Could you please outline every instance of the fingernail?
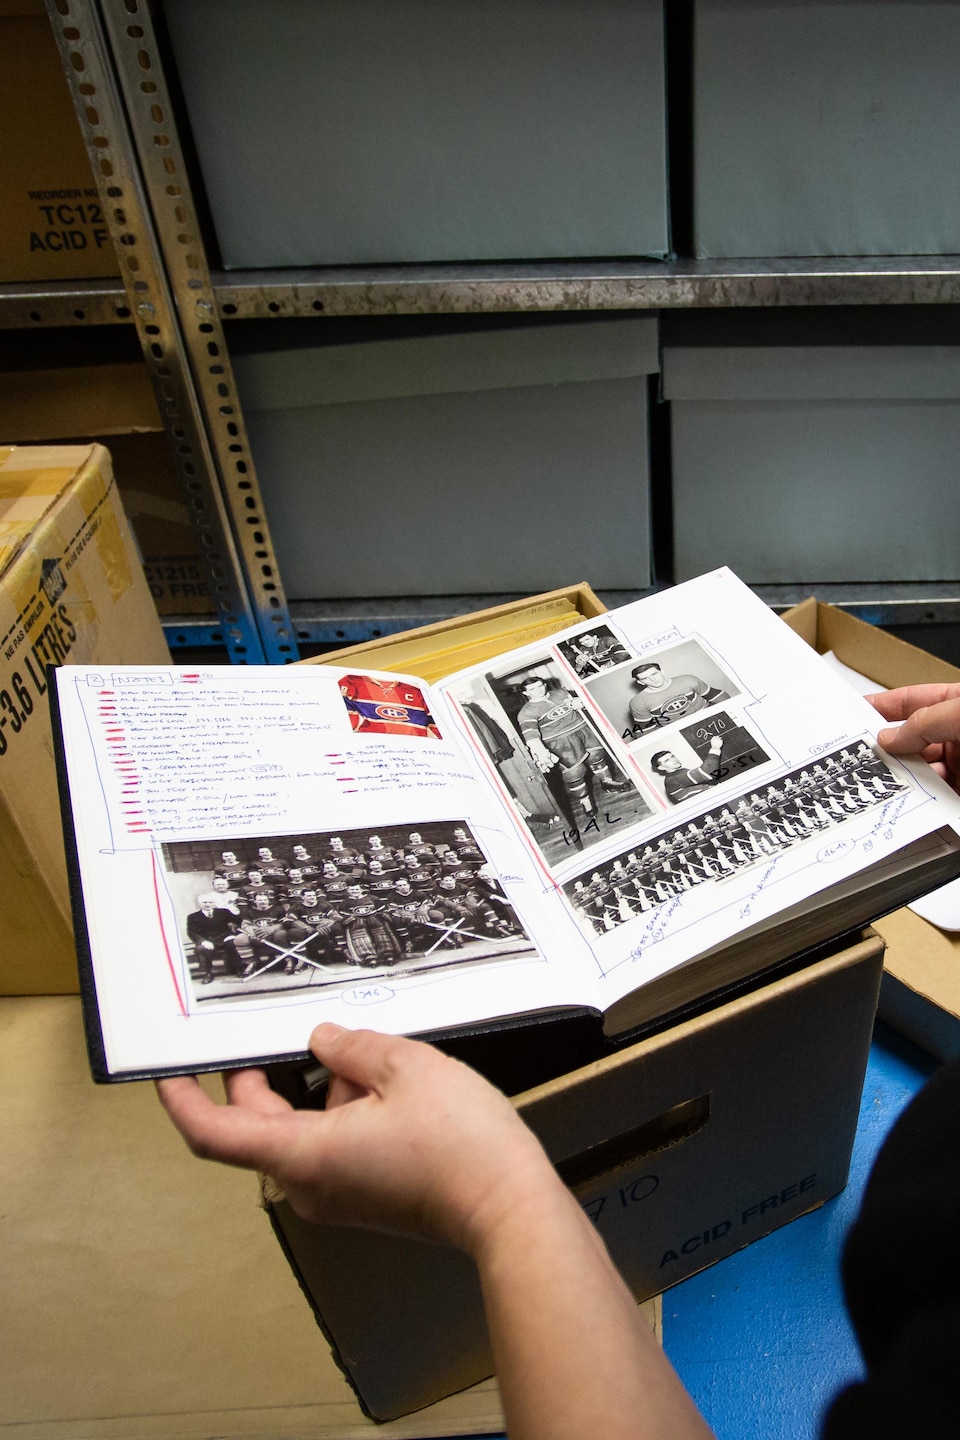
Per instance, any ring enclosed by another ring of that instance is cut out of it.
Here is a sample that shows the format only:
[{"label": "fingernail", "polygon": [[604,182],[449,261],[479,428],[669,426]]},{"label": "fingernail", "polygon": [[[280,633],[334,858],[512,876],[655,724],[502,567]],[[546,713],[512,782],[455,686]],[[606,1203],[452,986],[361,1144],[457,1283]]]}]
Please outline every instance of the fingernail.
[{"label": "fingernail", "polygon": [[337,1040],[344,1032],[345,1028],[332,1022],[324,1022],[314,1028],[311,1037],[311,1041],[315,1040],[321,1044],[330,1044]]}]

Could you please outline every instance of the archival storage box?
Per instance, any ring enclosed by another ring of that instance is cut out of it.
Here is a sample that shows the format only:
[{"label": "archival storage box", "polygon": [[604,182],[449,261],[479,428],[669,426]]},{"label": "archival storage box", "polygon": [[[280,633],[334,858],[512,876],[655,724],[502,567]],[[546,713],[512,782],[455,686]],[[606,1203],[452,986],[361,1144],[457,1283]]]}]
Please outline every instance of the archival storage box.
[{"label": "archival storage box", "polygon": [[960,196],[956,185],[943,181],[960,167],[960,93],[956,84],[955,59],[960,43],[960,9],[955,5],[922,0],[695,0],[693,78],[694,252],[698,257],[955,254],[960,248]]},{"label": "archival storage box", "polygon": [[167,0],[164,10],[223,261],[227,268],[535,259],[622,255],[664,256],[669,249],[667,212],[663,0],[551,0],[520,0],[509,6],[475,3],[444,5],[431,0],[332,0],[312,5],[283,0],[266,7],[232,0]]},{"label": "archival storage box", "polygon": [[346,661],[357,660],[367,668],[392,668],[390,647],[413,639],[422,640],[432,637],[442,638],[465,627],[488,621],[505,619],[520,613],[526,613],[540,604],[560,600],[567,600],[582,618],[592,618],[606,613],[606,608],[588,584],[581,582],[575,585],[556,589],[541,594],[454,616],[448,619],[389,634],[364,642],[320,654],[296,663],[341,665]]},{"label": "archival storage box", "polygon": [[[882,940],[869,930],[826,956],[516,1097],[516,1104],[597,1228],[637,1298],[657,1293],[826,1201],[846,1184],[882,965]],[[403,1415],[465,1388],[493,1371],[478,1280],[471,1262],[453,1249],[368,1231],[312,1225],[301,1220],[269,1181],[265,1193],[273,1226],[314,1312],[365,1411],[379,1420]]]},{"label": "archival storage box", "polygon": [[75,993],[78,983],[44,667],[62,663],[166,663],[169,655],[120,501],[106,450],[97,445],[63,447],[0,447],[0,866],[0,926],[5,940],[0,962],[0,994]]},{"label": "archival storage box", "polygon": [[96,441],[109,448],[113,470],[142,561],[150,592],[161,615],[215,614],[207,577],[150,380],[135,338],[127,326],[104,327],[94,338],[88,329],[58,334],[55,350],[51,348],[49,331],[0,333],[0,435],[4,442],[75,444]]},{"label": "archival storage box", "polygon": [[640,590],[650,584],[647,377],[658,370],[657,319],[631,315],[611,317],[465,317],[255,322],[234,326],[229,337],[234,371],[286,594],[292,600],[342,597],[526,593],[551,587],[558,574],[589,573],[596,587]]},{"label": "archival storage box", "polygon": [[0,281],[28,281],[117,275],[119,270],[81,132],[43,0],[0,0],[0,53],[3,57],[3,84],[0,88],[0,133],[5,137],[0,153]]},{"label": "archival storage box", "polygon": [[941,310],[932,316],[886,317],[871,313],[831,317],[818,310],[813,316],[749,315],[673,315],[663,318],[663,397],[669,401],[672,444],[675,576],[678,582],[725,563],[750,584],[960,579],[960,553],[944,516],[952,511],[956,490],[956,457],[960,448],[960,347]]},{"label": "archival storage box", "polygon": [[[903,1034],[944,1061],[960,1055],[960,935],[927,922],[909,908],[902,908],[874,923],[887,945],[879,1006],[881,1017]],[[831,650],[843,663],[886,688],[925,683],[960,683],[960,670],[945,661],[813,597],[783,614],[787,624],[821,654]]]}]

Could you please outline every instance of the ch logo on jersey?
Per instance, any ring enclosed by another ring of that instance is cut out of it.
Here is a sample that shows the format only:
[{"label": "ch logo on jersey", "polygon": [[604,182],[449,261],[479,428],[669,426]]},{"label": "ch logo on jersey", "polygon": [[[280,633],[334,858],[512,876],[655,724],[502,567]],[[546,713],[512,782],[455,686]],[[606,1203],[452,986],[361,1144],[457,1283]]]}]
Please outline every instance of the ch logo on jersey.
[{"label": "ch logo on jersey", "polygon": [[665,715],[683,713],[691,703],[694,698],[693,692],[689,692],[684,695],[676,698],[663,706],[661,713]]},{"label": "ch logo on jersey", "polygon": [[549,723],[558,720],[571,713],[574,708],[573,698],[565,702],[556,704],[551,708],[543,713],[540,718],[544,721]]},{"label": "ch logo on jersey", "polygon": [[378,718],[387,721],[409,723],[410,717],[408,709],[399,705],[378,704],[373,711]]}]

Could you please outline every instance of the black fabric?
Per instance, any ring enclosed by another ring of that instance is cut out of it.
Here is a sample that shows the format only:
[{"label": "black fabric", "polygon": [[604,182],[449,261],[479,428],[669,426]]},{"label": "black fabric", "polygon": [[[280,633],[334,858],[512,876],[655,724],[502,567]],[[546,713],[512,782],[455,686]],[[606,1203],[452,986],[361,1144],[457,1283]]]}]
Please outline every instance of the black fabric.
[{"label": "black fabric", "polygon": [[900,1117],[880,1151],[867,1184],[861,1210],[845,1244],[842,1269],[846,1301],[865,1361],[866,1379],[843,1390],[832,1403],[822,1431],[822,1440],[871,1440],[960,1437],[960,1060],[940,1068]]}]

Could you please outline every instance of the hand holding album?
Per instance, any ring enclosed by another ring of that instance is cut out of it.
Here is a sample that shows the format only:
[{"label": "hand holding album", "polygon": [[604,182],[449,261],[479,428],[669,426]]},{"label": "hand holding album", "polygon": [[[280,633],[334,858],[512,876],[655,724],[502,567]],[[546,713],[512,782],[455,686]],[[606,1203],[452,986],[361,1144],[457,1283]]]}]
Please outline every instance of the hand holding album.
[{"label": "hand holding album", "polygon": [[452,1243],[472,1253],[516,1199],[534,1192],[554,1176],[544,1152],[506,1098],[472,1070],[425,1044],[363,1030],[351,1031],[327,1023],[314,1030],[310,1043],[314,1056],[332,1072],[326,1110],[295,1110],[271,1089],[262,1070],[242,1070],[226,1075],[227,1105],[217,1105],[192,1077],[176,1077],[157,1082],[160,1099],[177,1128],[197,1156],[271,1174],[297,1213],[312,1223],[340,1223],[394,1231]]}]

